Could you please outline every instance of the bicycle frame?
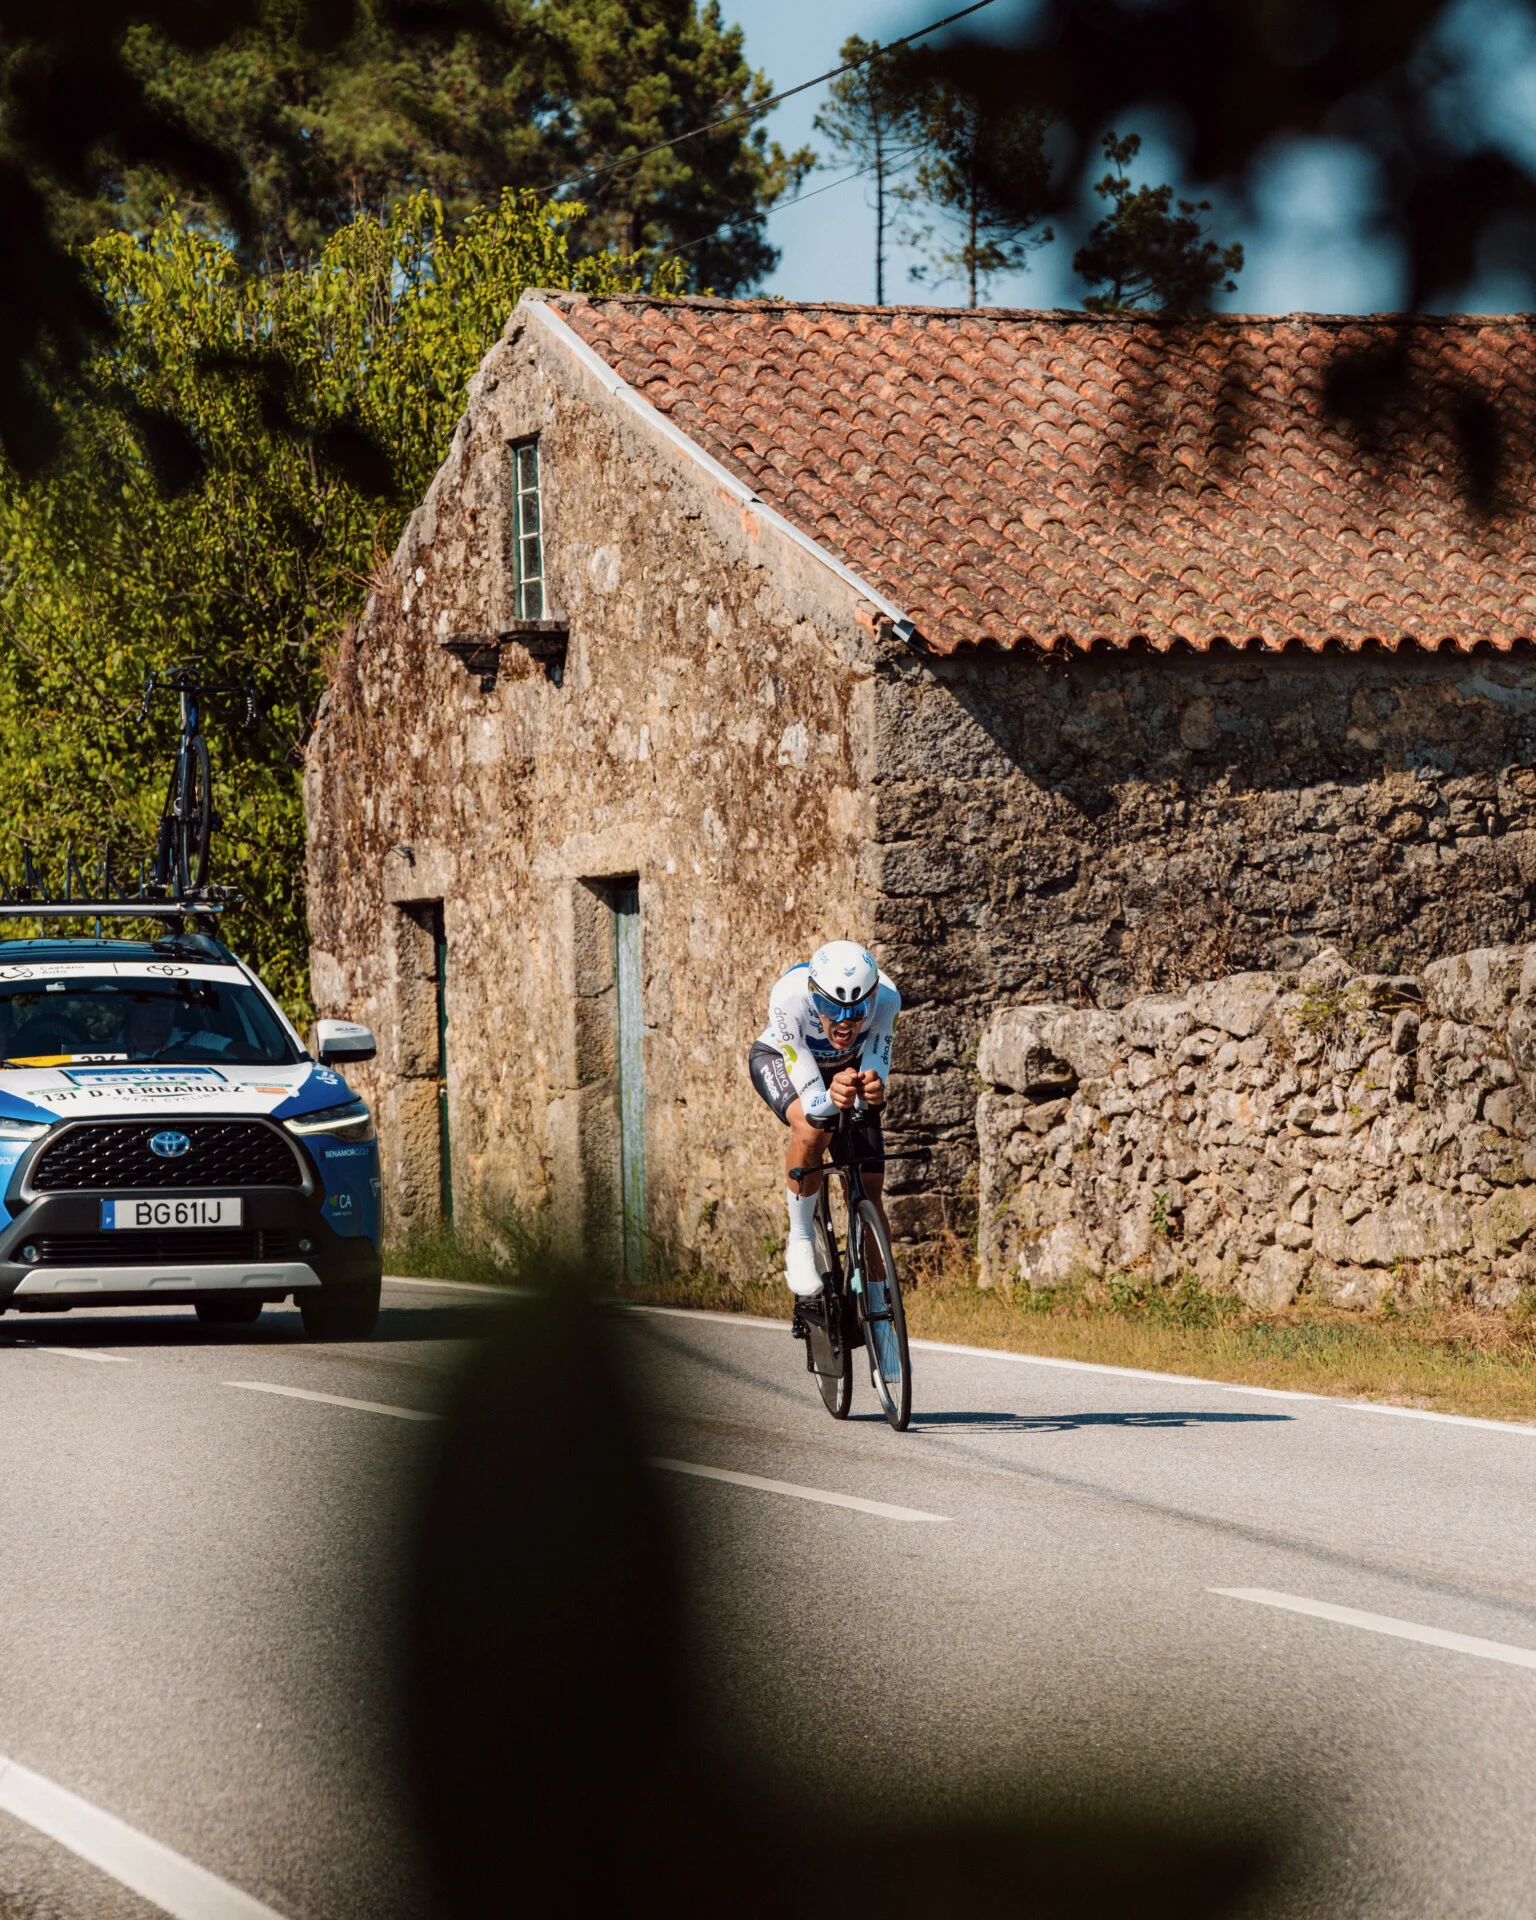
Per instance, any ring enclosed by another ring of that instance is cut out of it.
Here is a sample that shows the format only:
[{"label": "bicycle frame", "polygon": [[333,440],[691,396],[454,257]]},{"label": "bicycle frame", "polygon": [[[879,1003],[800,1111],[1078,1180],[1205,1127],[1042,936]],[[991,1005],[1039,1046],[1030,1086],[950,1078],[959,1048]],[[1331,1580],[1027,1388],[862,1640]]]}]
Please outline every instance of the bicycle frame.
[{"label": "bicycle frame", "polygon": [[[791,1169],[797,1188],[809,1172],[822,1174],[817,1219],[829,1267],[820,1297],[797,1304],[797,1316],[806,1333],[808,1368],[820,1377],[823,1401],[836,1418],[845,1418],[850,1401],[852,1349],[864,1345],[870,1361],[871,1382],[890,1422],[900,1429],[906,1425],[908,1400],[904,1397],[899,1412],[890,1392],[894,1355],[899,1351],[901,1368],[908,1369],[901,1395],[909,1395],[910,1380],[898,1279],[889,1260],[888,1239],[881,1260],[888,1277],[869,1286],[864,1203],[871,1198],[864,1184],[863,1169],[898,1157],[928,1161],[929,1148],[882,1154],[877,1162],[839,1154],[839,1144],[857,1123],[856,1109],[844,1109],[834,1134],[831,1156],[820,1168]],[[831,1204],[831,1183],[835,1177],[842,1187],[847,1222],[846,1247],[840,1249]]]},{"label": "bicycle frame", "polygon": [[237,693],[244,697],[246,724],[253,724],[256,711],[255,689],[250,685],[201,681],[193,668],[181,667],[161,675],[151,672],[146,678],[141,703],[140,721],[146,719],[157,687],[177,692],[180,726],[175,758],[160,821],[154,880],[180,898],[199,899],[211,893],[208,878],[211,836],[219,821],[213,807],[211,763],[201,727],[201,700],[210,693]]}]

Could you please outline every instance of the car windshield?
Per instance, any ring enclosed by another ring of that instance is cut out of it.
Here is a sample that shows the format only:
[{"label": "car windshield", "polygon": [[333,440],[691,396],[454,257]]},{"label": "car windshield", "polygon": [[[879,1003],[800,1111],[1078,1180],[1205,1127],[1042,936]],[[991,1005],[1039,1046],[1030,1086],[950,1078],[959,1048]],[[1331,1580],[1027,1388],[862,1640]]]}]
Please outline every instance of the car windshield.
[{"label": "car windshield", "polygon": [[0,987],[0,1056],[7,1067],[60,1065],[85,1062],[180,1064],[288,1065],[302,1058],[265,1001],[251,986],[236,981],[156,980],[81,977]]}]

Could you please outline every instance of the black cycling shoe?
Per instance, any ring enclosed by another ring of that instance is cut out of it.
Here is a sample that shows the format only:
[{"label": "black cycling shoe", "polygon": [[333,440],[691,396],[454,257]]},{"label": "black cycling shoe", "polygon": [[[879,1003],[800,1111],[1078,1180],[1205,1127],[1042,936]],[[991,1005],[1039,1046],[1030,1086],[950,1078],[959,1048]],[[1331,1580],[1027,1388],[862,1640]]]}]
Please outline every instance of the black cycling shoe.
[{"label": "black cycling shoe", "polygon": [[807,1339],[807,1332],[802,1315],[802,1303],[797,1297],[792,1314],[792,1338],[797,1341],[803,1341]]}]

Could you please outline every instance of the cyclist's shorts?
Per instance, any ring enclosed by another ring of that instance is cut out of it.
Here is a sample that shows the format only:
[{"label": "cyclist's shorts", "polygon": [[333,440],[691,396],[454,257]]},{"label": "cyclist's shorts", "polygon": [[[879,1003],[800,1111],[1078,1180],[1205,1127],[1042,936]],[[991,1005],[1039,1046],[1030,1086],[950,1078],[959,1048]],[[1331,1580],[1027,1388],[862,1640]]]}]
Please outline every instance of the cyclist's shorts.
[{"label": "cyclist's shorts", "polygon": [[[776,1049],[761,1041],[756,1041],[750,1050],[748,1062],[750,1076],[755,1089],[781,1122],[787,1124],[788,1107],[798,1098],[781,1055]],[[883,1134],[880,1113],[866,1111],[865,1117],[846,1139],[853,1157],[864,1160],[884,1158]],[[841,1137],[837,1145],[844,1145]]]}]

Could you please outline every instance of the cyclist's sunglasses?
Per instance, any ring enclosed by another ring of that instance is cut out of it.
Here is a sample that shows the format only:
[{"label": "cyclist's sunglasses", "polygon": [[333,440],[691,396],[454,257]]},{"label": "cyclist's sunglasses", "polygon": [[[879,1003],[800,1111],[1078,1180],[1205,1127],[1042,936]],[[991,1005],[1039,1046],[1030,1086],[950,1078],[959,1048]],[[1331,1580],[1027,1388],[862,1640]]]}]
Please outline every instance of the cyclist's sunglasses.
[{"label": "cyclist's sunglasses", "polygon": [[835,1023],[852,1022],[863,1022],[870,1013],[874,998],[872,994],[857,1002],[851,1003],[840,1002],[813,990],[811,996],[814,1009],[818,1014]]}]

